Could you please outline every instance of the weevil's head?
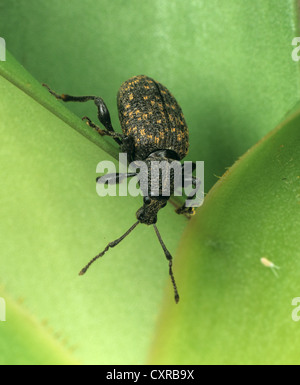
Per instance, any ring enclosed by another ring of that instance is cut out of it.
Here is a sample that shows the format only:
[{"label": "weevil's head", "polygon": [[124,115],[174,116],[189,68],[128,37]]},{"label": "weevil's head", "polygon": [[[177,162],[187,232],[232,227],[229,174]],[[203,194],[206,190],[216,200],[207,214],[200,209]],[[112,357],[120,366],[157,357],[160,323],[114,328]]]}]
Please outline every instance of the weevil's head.
[{"label": "weevil's head", "polygon": [[166,206],[169,197],[159,197],[161,196],[150,197],[146,196],[145,198],[144,196],[144,203],[142,207],[136,212],[136,216],[139,222],[142,223],[149,225],[154,224],[157,222],[157,214],[160,209]]},{"label": "weevil's head", "polygon": [[161,208],[165,207],[170,197],[174,192],[174,174],[179,175],[180,181],[182,180],[181,175],[181,169],[182,167],[179,161],[177,160],[178,156],[174,151],[168,150],[160,150],[152,152],[143,162],[137,161],[136,164],[140,166],[139,181],[140,188],[144,197],[144,205],[137,211],[136,216],[139,222],[149,225],[157,223],[157,213]]}]

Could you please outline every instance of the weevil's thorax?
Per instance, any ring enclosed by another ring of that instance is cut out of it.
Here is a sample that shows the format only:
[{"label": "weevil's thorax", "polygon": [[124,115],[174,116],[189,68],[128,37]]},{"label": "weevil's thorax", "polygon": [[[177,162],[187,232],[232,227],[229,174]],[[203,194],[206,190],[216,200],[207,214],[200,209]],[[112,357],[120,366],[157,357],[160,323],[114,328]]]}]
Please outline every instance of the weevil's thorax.
[{"label": "weevil's thorax", "polygon": [[144,197],[156,198],[165,198],[169,199],[172,194],[173,196],[176,187],[181,187],[182,179],[182,165],[178,160],[157,156],[153,152],[148,158],[143,161],[136,161],[132,163],[139,169],[138,178],[139,186]]},{"label": "weevil's thorax", "polygon": [[156,223],[158,211],[162,208],[165,207],[171,195],[173,195],[176,187],[176,183],[181,183],[181,166],[180,161],[161,156],[160,151],[150,154],[149,157],[144,161],[136,162],[141,165],[139,176],[139,185],[144,197],[144,204],[136,213],[137,218],[141,223],[150,224]]}]

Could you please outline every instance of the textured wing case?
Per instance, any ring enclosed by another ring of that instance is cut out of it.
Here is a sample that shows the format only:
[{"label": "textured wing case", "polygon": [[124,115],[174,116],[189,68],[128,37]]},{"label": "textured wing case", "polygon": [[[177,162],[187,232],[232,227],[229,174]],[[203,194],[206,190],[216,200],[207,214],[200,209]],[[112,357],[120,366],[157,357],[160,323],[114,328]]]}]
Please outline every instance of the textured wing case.
[{"label": "textured wing case", "polygon": [[181,109],[176,100],[165,86],[146,76],[142,75],[131,78],[122,84],[119,90],[117,99],[120,123],[124,134],[134,138],[135,152],[135,159],[140,160],[145,159],[151,152],[162,149],[169,149],[174,151],[179,155],[180,159],[184,158],[188,152],[189,143],[188,136],[188,129]]}]

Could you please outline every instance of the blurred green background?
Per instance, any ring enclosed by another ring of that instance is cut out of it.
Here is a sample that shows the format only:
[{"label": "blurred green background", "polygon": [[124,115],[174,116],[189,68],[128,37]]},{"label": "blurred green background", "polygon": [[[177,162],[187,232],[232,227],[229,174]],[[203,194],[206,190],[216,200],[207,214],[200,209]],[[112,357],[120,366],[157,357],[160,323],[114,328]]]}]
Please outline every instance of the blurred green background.
[{"label": "blurred green background", "polygon": [[[6,39],[8,60],[0,63],[1,193],[1,221],[0,294],[7,301],[7,321],[0,323],[0,363],[81,363],[85,364],[202,363],[299,363],[297,344],[300,329],[291,320],[291,299],[300,295],[297,282],[299,210],[298,124],[297,115],[239,161],[232,173],[221,179],[193,220],[177,217],[170,205],[160,213],[158,225],[165,243],[175,257],[174,269],[182,299],[175,308],[168,275],[167,262],[151,228],[139,226],[129,238],[107,254],[83,279],[76,276],[81,267],[110,241],[121,235],[135,220],[135,213],[141,204],[141,199],[112,197],[100,199],[95,192],[95,171],[97,163],[117,153],[114,144],[89,132],[79,118],[85,115],[97,120],[93,103],[60,105],[39,85],[45,82],[58,92],[77,95],[94,94],[102,97],[110,109],[113,125],[119,130],[116,96],[120,84],[133,75],[146,74],[167,86],[181,105],[190,131],[190,150],[187,160],[205,160],[205,191],[209,191],[226,169],[277,125],[299,100],[299,64],[291,59],[292,39],[299,34],[298,8],[296,0],[264,1],[128,0],[53,0],[46,2],[39,0],[2,0],[0,7],[0,36]],[[259,259],[265,255],[277,258],[282,265],[290,258],[278,281],[259,264]],[[225,306],[216,318],[215,310],[219,303]]]}]

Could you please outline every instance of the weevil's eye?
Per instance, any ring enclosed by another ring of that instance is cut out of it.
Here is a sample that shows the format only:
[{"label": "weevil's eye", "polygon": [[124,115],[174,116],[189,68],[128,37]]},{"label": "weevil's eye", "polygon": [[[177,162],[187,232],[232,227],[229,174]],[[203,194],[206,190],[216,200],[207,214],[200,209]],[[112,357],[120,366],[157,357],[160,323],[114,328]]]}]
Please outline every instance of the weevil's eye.
[{"label": "weevil's eye", "polygon": [[150,204],[151,200],[151,198],[147,196],[145,196],[144,199],[144,204],[146,205]]}]

